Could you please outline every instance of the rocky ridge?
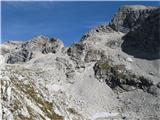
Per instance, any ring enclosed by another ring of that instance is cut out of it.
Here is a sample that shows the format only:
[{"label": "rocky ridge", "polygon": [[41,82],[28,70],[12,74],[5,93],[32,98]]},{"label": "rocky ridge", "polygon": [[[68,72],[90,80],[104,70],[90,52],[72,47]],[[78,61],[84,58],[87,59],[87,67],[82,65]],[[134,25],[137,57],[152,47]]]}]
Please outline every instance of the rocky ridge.
[{"label": "rocky ridge", "polygon": [[79,43],[75,43],[67,48],[64,47],[63,42],[56,38],[49,39],[48,37],[40,36],[36,37],[29,41],[25,42],[9,42],[1,45],[1,72],[0,76],[1,80],[1,111],[2,119],[7,120],[89,120],[152,120],[150,119],[156,120],[160,119],[160,74],[159,70],[160,60],[159,52],[160,44],[159,30],[160,26],[159,21],[159,8],[135,5],[137,6],[122,6],[115,15],[109,25],[98,26],[87,33],[82,37]]}]

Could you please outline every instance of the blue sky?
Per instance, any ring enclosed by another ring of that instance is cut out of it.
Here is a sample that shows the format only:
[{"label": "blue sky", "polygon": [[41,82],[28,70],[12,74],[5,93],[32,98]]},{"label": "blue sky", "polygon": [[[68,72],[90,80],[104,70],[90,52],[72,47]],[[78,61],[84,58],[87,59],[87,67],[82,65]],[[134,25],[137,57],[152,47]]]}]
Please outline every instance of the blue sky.
[{"label": "blue sky", "polygon": [[105,24],[107,24],[111,19],[120,6],[125,5],[133,5],[138,4],[142,5],[157,6],[159,5],[158,2],[144,2],[146,1],[141,2],[135,1],[137,2],[123,2],[125,1],[117,2],[112,1],[110,2],[106,1],[106,2],[53,2],[15,2],[11,1],[9,2],[2,2],[2,34],[1,38],[3,43],[4,42],[10,40],[19,40],[24,41],[29,40],[36,36],[41,35],[47,36],[50,37],[55,37],[59,38],[63,41],[66,46],[70,45],[71,43],[79,41],[83,34],[87,32],[92,28],[98,25]]}]

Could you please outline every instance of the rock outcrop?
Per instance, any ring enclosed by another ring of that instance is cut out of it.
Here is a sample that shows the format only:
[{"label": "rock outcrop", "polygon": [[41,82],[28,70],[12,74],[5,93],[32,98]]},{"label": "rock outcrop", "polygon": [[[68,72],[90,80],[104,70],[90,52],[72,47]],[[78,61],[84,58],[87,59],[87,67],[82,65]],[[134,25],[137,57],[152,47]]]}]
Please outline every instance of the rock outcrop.
[{"label": "rock outcrop", "polygon": [[46,54],[49,53],[54,53],[61,52],[61,51],[64,46],[63,44],[59,39],[55,38],[51,38],[49,42],[46,44],[45,45],[43,49],[42,48],[42,53]]},{"label": "rock outcrop", "polygon": [[157,7],[148,7],[141,5],[125,5],[127,6],[122,6],[115,15],[112,20],[112,22],[110,22],[110,25],[114,30],[126,33],[128,32],[135,27],[141,25],[145,20],[156,8]]},{"label": "rock outcrop", "polygon": [[122,45],[122,50],[127,53],[134,56],[134,57],[138,57],[144,59],[159,59],[160,57],[160,9],[154,9],[148,16],[148,17],[144,19],[143,23],[141,23],[141,25],[134,27],[133,30],[128,33],[123,37],[124,41]]},{"label": "rock outcrop", "polygon": [[[61,52],[61,51],[64,46],[62,42],[58,39],[56,38],[52,38],[49,40],[50,39],[44,36],[39,36],[34,38],[30,41],[28,41],[23,43],[17,47],[17,44],[12,45],[15,46],[15,50],[14,48],[13,50],[9,52],[5,52],[4,48],[2,48],[2,52],[4,52],[1,54],[7,53],[9,54],[7,59],[7,63],[11,63],[12,64],[20,62],[24,62],[28,61],[34,57],[37,52],[39,52],[45,54],[50,53],[54,53]],[[8,46],[10,46],[9,44]]]},{"label": "rock outcrop", "polygon": [[16,52],[15,50],[12,54],[11,54],[8,56],[7,63],[11,63],[12,64],[20,62],[25,62],[31,60],[29,59],[33,59],[32,58],[33,53],[24,48],[22,48],[22,49]]}]

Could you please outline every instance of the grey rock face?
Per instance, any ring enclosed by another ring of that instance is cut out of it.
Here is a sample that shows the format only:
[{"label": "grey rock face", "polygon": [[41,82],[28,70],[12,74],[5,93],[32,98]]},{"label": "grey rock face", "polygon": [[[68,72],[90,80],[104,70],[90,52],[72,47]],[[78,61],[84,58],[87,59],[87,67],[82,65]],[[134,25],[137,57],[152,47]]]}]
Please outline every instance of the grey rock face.
[{"label": "grey rock face", "polygon": [[12,53],[8,56],[7,63],[11,63],[12,64],[22,62],[26,62],[30,60],[31,58],[32,60],[32,55],[34,54],[26,49],[22,49],[22,50],[17,51],[19,52]]},{"label": "grey rock face", "polygon": [[110,26],[106,25],[102,25],[100,26],[99,26],[93,29],[93,31],[92,29],[90,33],[100,33],[98,32],[109,33],[114,32],[114,31]]},{"label": "grey rock face", "polygon": [[88,38],[93,36],[94,34],[103,33],[110,33],[114,32],[114,30],[111,26],[107,25],[102,25],[100,26],[99,26],[95,28],[94,28],[90,31],[84,35],[82,37],[80,41],[81,42],[82,42]]},{"label": "grey rock face", "polygon": [[36,54],[36,52],[42,52],[43,54],[52,53],[56,53],[61,50],[64,46],[62,42],[59,39],[53,38],[49,40],[49,38],[42,36],[40,36],[33,38],[31,41],[25,42],[21,44],[21,46],[15,48],[17,49],[13,49],[13,50],[8,56],[7,63],[11,63],[12,64],[20,62],[24,62],[28,61],[33,58],[33,54]]},{"label": "grey rock face", "polygon": [[85,56],[85,60],[84,58],[85,62],[92,62],[100,60],[103,55],[103,51],[98,50],[94,49],[89,49],[91,50],[88,50]]},{"label": "grey rock face", "polygon": [[25,62],[30,61],[28,60],[32,59],[33,55],[33,50],[34,52],[36,51],[40,51],[42,48],[47,42],[48,38],[42,36],[38,36],[38,37],[32,39],[31,41],[22,43],[21,46],[17,47],[17,49],[15,49],[9,53],[7,61],[7,63],[14,64],[14,63]]},{"label": "grey rock face", "polygon": [[130,31],[134,26],[137,26],[144,22],[145,18],[147,18],[152,12],[155,8],[153,7],[140,6],[140,5],[131,6],[127,5],[128,6],[123,6],[121,7],[113,18],[111,23],[110,24],[110,25],[114,30],[126,33]]},{"label": "grey rock face", "polygon": [[67,53],[70,57],[71,55],[71,58],[78,61],[82,61],[83,58],[85,54],[84,52],[86,51],[84,51],[86,46],[84,44],[78,43],[73,44],[67,51]]},{"label": "grey rock face", "polygon": [[114,89],[118,89],[116,88],[119,87],[126,91],[128,91],[136,89],[144,89],[142,90],[147,91],[154,84],[150,80],[145,78],[142,76],[137,76],[127,71],[126,70],[125,66],[121,64],[122,65],[113,65],[108,61],[104,60],[100,60],[95,64],[94,69],[96,78],[104,82],[112,88]]},{"label": "grey rock face", "polygon": [[56,38],[51,38],[50,41],[45,44],[43,50],[42,48],[42,53],[46,54],[49,53],[55,53],[61,50],[64,46],[62,42],[58,39]]},{"label": "grey rock face", "polygon": [[148,92],[154,95],[155,96],[160,96],[160,88],[158,88],[158,87],[154,85],[152,86],[148,89]]},{"label": "grey rock face", "polygon": [[122,111],[123,112],[123,116],[127,117],[124,119],[127,120],[159,120],[160,116],[159,117],[160,107],[160,103],[159,105],[160,100],[159,98],[154,96],[151,94],[147,94],[147,93],[140,90],[135,90],[133,91],[125,92],[120,95],[120,98],[124,104]]},{"label": "grey rock face", "polygon": [[0,46],[1,47],[0,52],[1,55],[4,55],[9,53],[13,50],[18,49],[22,46],[22,42],[18,41],[9,41]]},{"label": "grey rock face", "polygon": [[22,48],[29,49],[27,50],[34,51],[41,51],[44,46],[48,43],[49,38],[48,38],[44,36],[38,36],[29,41],[22,44]]},{"label": "grey rock face", "polygon": [[160,88],[160,81],[158,84],[157,82],[157,87]]},{"label": "grey rock face", "polygon": [[160,29],[159,31],[160,25],[160,8],[152,10],[152,11],[147,18],[144,19],[144,21],[139,27],[135,28],[123,37],[124,41],[122,45],[122,50],[127,53],[134,56],[135,57],[147,59],[159,59],[160,57]]}]

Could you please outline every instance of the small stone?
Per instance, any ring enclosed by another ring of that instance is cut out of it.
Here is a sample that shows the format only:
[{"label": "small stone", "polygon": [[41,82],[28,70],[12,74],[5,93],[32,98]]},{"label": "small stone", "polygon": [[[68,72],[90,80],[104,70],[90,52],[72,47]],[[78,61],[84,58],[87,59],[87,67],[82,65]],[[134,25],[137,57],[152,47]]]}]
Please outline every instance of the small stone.
[{"label": "small stone", "polygon": [[148,93],[150,93],[155,96],[160,96],[160,90],[157,86],[153,85],[148,89]]}]

